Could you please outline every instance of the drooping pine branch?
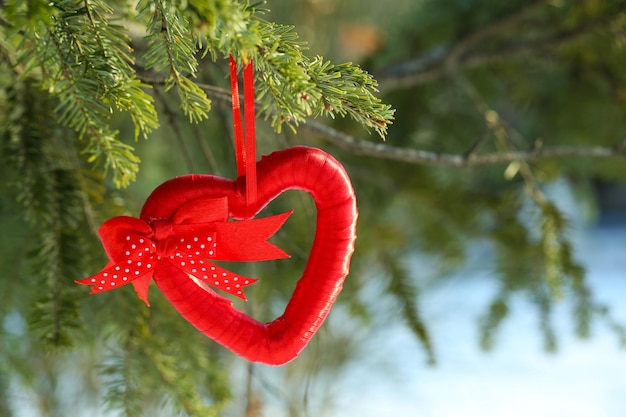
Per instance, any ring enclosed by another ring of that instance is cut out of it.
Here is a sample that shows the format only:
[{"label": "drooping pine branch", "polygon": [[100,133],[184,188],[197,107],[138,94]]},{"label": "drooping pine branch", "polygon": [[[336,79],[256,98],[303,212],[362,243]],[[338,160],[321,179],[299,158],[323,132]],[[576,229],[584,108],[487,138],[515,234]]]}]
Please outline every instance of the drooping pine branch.
[{"label": "drooping pine branch", "polygon": [[156,372],[161,382],[167,390],[168,395],[172,400],[178,409],[184,410],[187,415],[191,417],[215,417],[219,414],[216,406],[209,404],[198,394],[196,378],[191,369],[184,369],[185,364],[178,360],[178,355],[169,355],[163,351],[163,345],[153,339],[145,346],[144,353],[151,361]]},{"label": "drooping pine branch", "polygon": [[430,365],[436,362],[434,350],[430,334],[419,311],[419,291],[413,280],[409,277],[409,273],[396,257],[382,251],[381,254],[381,262],[386,269],[389,276],[388,290],[399,302],[402,315],[408,326],[421,344],[427,356],[427,360]]},{"label": "drooping pine branch", "polygon": [[0,149],[0,157],[4,167],[8,168],[4,190],[19,208],[17,213],[26,221],[30,243],[23,248],[26,267],[20,267],[20,272],[29,278],[24,278],[32,288],[30,292],[31,302],[21,307],[20,313],[28,317],[30,327],[46,347],[62,347],[72,345],[74,332],[82,325],[78,315],[78,293],[72,278],[83,275],[83,268],[88,259],[87,224],[84,208],[84,196],[75,167],[71,167],[66,158],[63,147],[58,145],[69,130],[54,128],[52,100],[38,99],[38,90],[26,83],[17,82],[6,90],[13,110],[8,116],[7,129],[0,129],[3,145]]},{"label": "drooping pine branch", "polygon": [[142,415],[141,397],[142,398],[138,372],[139,367],[140,353],[139,346],[141,342],[136,335],[136,329],[128,329],[128,333],[124,334],[120,341],[120,346],[114,348],[112,353],[105,361],[102,365],[101,373],[106,391],[103,399],[105,404],[108,409],[118,411],[123,417],[138,417]]},{"label": "drooping pine branch", "polygon": [[59,121],[76,131],[80,139],[87,141],[85,148],[91,162],[102,160],[105,168],[113,171],[113,178],[118,186],[124,186],[134,179],[139,161],[130,145],[123,143],[116,138],[117,132],[111,129],[111,116],[114,110],[128,111],[135,125],[135,135],[147,134],[158,125],[152,98],[143,91],[144,85],[139,82],[134,74],[127,37],[121,32],[120,27],[110,22],[106,15],[112,11],[100,0],[90,1],[65,0],[44,4],[38,1],[22,3],[13,1],[7,7],[8,20],[16,25],[9,30],[10,35],[19,42],[18,59],[23,76],[37,79],[43,88],[58,100]]},{"label": "drooping pine branch", "polygon": [[183,110],[191,122],[198,122],[207,117],[210,109],[210,101],[205,94],[187,75],[193,77],[197,74],[198,62],[195,56],[201,46],[196,43],[188,23],[173,2],[159,0],[143,0],[137,4],[138,18],[149,16],[147,28],[149,34],[148,47],[143,56],[147,70],[153,68],[158,71],[166,71],[167,75],[165,81],[166,90],[176,87]]},{"label": "drooping pine branch", "polygon": [[[386,143],[373,142],[364,138],[348,134],[323,123],[310,119],[306,119],[301,126],[305,130],[320,135],[329,142],[356,155],[369,156],[373,158],[395,161],[418,165],[424,165],[443,166],[455,168],[466,168],[482,166],[507,164],[516,160],[531,161],[559,158],[626,158],[626,139],[619,139],[613,147],[601,146],[576,146],[570,145],[538,146],[528,150],[515,150],[491,152],[480,152],[473,146],[469,152],[459,153],[444,153],[397,146]],[[229,91],[214,86],[200,83],[201,87],[212,100],[230,105],[231,96]],[[144,82],[157,85],[164,83],[159,80],[145,78]],[[257,107],[261,110],[264,106],[261,102],[257,102]],[[481,142],[483,138],[478,138],[475,143]]]},{"label": "drooping pine branch", "polygon": [[[507,58],[513,58],[521,56],[540,55],[590,34],[599,29],[610,27],[610,22],[614,19],[619,19],[619,13],[609,12],[575,27],[561,30],[548,23],[536,23],[551,14],[545,12],[554,5],[545,0],[535,0],[526,3],[510,14],[493,21],[458,39],[433,46],[416,57],[392,64],[375,72],[376,77],[380,83],[380,89],[386,92],[408,88],[433,82],[448,76],[451,70],[468,70],[483,66]],[[535,30],[529,32],[533,34],[527,38],[523,34],[525,25],[532,25]],[[609,11],[612,6],[606,6]]]},{"label": "drooping pine branch", "polygon": [[41,223],[36,225],[36,241],[31,253],[31,272],[35,279],[35,288],[39,296],[29,313],[29,325],[42,339],[45,345],[57,347],[71,346],[73,342],[72,332],[76,331],[81,325],[78,313],[78,292],[71,277],[80,276],[82,272],[81,261],[84,257],[85,245],[78,230],[82,220],[80,190],[74,175],[69,171],[58,169],[49,173],[52,187],[48,192],[50,194],[51,206],[47,207],[48,217]]},{"label": "drooping pine branch", "polygon": [[[184,9],[180,3],[160,0],[142,0],[137,3],[136,13],[125,11],[128,16],[147,25],[147,49],[139,53],[144,69],[164,72],[166,90],[175,87],[183,110],[192,122],[197,122],[207,117],[211,101],[193,78],[198,74],[198,56],[204,57],[208,51],[215,59],[233,53],[239,60],[254,59],[257,69],[257,87],[265,116],[271,119],[276,130],[286,123],[293,127],[308,118],[323,115],[347,115],[383,136],[394,112],[375,97],[376,83],[369,74],[350,64],[334,65],[318,57],[310,58],[303,54],[306,45],[299,40],[292,27],[265,22],[257,17],[259,11],[245,2],[239,3],[222,0],[188,2],[190,6]],[[118,186],[125,186],[135,178],[139,161],[130,145],[117,139],[118,132],[111,127],[111,116],[115,110],[129,114],[135,126],[135,137],[146,134],[159,125],[152,99],[144,90],[146,86],[135,77],[135,53],[129,46],[130,39],[125,30],[113,17],[115,11],[102,0],[60,0],[48,3],[37,0],[25,3],[9,0],[5,10],[3,35],[16,40],[19,68],[23,75],[39,79],[43,88],[58,100],[59,121],[75,130],[79,138],[87,140],[85,151],[90,162],[102,161]]]},{"label": "drooping pine branch", "polygon": [[142,133],[144,137],[158,126],[157,116],[152,97],[143,91],[147,86],[138,80],[132,67],[134,60],[132,56],[133,50],[128,44],[130,40],[123,27],[107,17],[113,14],[114,10],[101,0],[84,0],[83,4],[87,19],[99,48],[97,52],[102,54],[108,63],[98,70],[98,74],[102,74],[104,79],[102,83],[107,87],[102,94],[103,101],[108,104],[110,108],[114,105],[119,111],[128,112],[135,126],[135,140]]},{"label": "drooping pine branch", "polygon": [[258,74],[257,90],[262,112],[270,119],[274,128],[279,131],[281,125],[285,123],[293,127],[303,123],[309,117],[347,115],[365,127],[374,129],[381,137],[385,137],[388,124],[392,123],[394,110],[375,96],[377,83],[373,78],[359,67],[349,63],[335,65],[319,56],[309,57],[302,52],[306,49],[306,43],[299,40],[297,35],[291,26],[259,21],[258,28],[262,42],[253,54]]}]

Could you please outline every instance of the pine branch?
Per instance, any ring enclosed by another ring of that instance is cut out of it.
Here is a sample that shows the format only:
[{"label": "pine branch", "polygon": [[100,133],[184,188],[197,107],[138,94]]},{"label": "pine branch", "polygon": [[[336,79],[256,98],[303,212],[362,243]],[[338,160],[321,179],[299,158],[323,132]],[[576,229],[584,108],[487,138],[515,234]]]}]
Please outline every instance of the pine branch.
[{"label": "pine branch", "polygon": [[99,0],[93,2],[73,0],[64,0],[49,4],[45,10],[26,9],[28,17],[25,21],[22,12],[15,12],[16,25],[23,19],[24,31],[20,36],[21,46],[18,51],[18,62],[23,69],[23,77],[29,76],[40,80],[42,87],[58,100],[59,121],[76,131],[79,138],[89,140],[85,148],[91,162],[104,158],[104,168],[113,170],[113,178],[118,186],[124,186],[133,180],[138,168],[138,159],[133,153],[133,148],[116,139],[117,132],[110,130],[109,123],[113,109],[127,110],[135,124],[135,134],[146,133],[157,126],[156,114],[150,97],[142,90],[144,86],[135,78],[130,62],[128,40],[105,16],[109,9]]},{"label": "pine branch", "polygon": [[550,291],[544,288],[541,290],[534,290],[532,296],[532,301],[536,304],[539,318],[539,327],[543,340],[544,351],[554,353],[558,348],[558,344],[553,321],[553,312],[554,298],[550,296]]},{"label": "pine branch", "polygon": [[306,44],[298,40],[298,35],[293,31],[293,27],[260,21],[259,28],[262,41],[255,58],[255,64],[258,71],[257,98],[261,103],[261,112],[271,119],[273,127],[280,132],[281,124],[286,123],[293,128],[304,121],[307,117],[347,115],[367,128],[373,128],[381,137],[385,137],[388,125],[392,123],[394,111],[391,106],[383,104],[379,98],[375,97],[377,83],[370,75],[357,66],[348,63],[335,65],[318,56],[312,58],[305,56],[302,52]]},{"label": "pine branch", "polygon": [[501,325],[509,313],[507,294],[505,293],[501,293],[492,301],[488,309],[488,312],[481,317],[479,321],[480,325],[480,345],[483,350],[487,351],[491,351],[495,345],[495,334],[497,330]]},{"label": "pine branch", "polygon": [[142,415],[141,398],[141,391],[138,386],[138,376],[136,371],[139,367],[137,363],[137,358],[139,355],[138,347],[141,342],[136,336],[133,329],[129,329],[122,339],[121,344],[105,361],[101,369],[100,373],[103,378],[106,391],[103,400],[107,409],[114,411],[118,411],[125,417],[138,417]]},{"label": "pine branch", "polygon": [[105,57],[108,62],[100,71],[104,71],[103,77],[111,79],[103,95],[104,103],[113,103],[119,110],[128,112],[135,126],[135,140],[141,133],[144,137],[158,126],[157,116],[152,97],[143,91],[147,86],[138,81],[131,65],[135,63],[132,54],[132,49],[127,43],[131,40],[126,34],[123,27],[112,22],[107,16],[112,14],[114,10],[100,0],[83,0],[88,22],[94,35],[101,54]]},{"label": "pine branch", "polygon": [[[579,157],[584,158],[622,158],[626,156],[626,138],[621,140],[613,147],[593,146],[580,146],[560,145],[548,147],[544,146],[539,143],[531,150],[518,150],[476,154],[480,147],[473,146],[468,152],[461,154],[442,153],[394,146],[387,143],[373,142],[339,131],[329,126],[308,118],[302,125],[303,129],[316,133],[335,145],[354,154],[418,165],[430,165],[463,168],[491,165],[507,164],[517,160],[528,161],[537,161],[542,159]],[[225,105],[231,105],[231,96],[229,91],[212,85],[197,83],[211,99]],[[141,76],[142,82],[153,85],[163,85],[165,81]],[[481,137],[475,143],[484,143],[485,137]],[[264,106],[257,101],[256,105],[259,110]]]},{"label": "pine branch", "polygon": [[418,303],[419,292],[417,286],[413,283],[404,267],[395,256],[383,251],[379,254],[382,263],[389,275],[388,291],[399,301],[402,314],[409,327],[422,345],[426,353],[429,364],[435,364],[436,360],[429,332],[419,312]]},{"label": "pine branch", "polygon": [[42,294],[32,308],[29,317],[29,326],[40,335],[45,345],[56,347],[67,347],[73,344],[72,333],[80,327],[77,302],[79,290],[73,284],[72,277],[82,276],[81,259],[84,259],[85,244],[80,237],[79,227],[82,221],[82,209],[81,192],[73,174],[67,170],[58,169],[49,173],[52,189],[48,190],[50,203],[46,208],[46,216],[36,226],[36,242],[30,256],[32,273],[38,280],[37,293]]},{"label": "pine branch", "polygon": [[610,15],[581,25],[573,29],[552,31],[550,24],[543,24],[545,34],[540,37],[526,40],[521,36],[516,36],[510,40],[502,40],[497,37],[517,32],[518,27],[542,10],[549,3],[545,0],[535,0],[513,13],[482,27],[476,31],[450,44],[437,45],[413,59],[394,64],[373,73],[379,82],[381,91],[386,92],[417,86],[435,81],[448,75],[451,68],[456,71],[476,68],[504,58],[510,58],[522,55],[535,54],[555,49],[589,34],[599,29],[608,28],[615,15]]},{"label": "pine branch", "polygon": [[69,165],[63,154],[63,146],[59,146],[56,135],[64,136],[68,131],[54,128],[52,100],[40,98],[33,86],[18,82],[9,89],[9,98],[13,112],[8,115],[8,130],[3,133],[5,142],[1,154],[3,165],[9,169],[10,175],[6,179],[11,186],[7,188],[9,195],[21,209],[19,213],[27,222],[32,240],[27,248],[27,265],[31,271],[20,271],[33,279],[33,299],[22,313],[29,317],[29,326],[41,339],[45,347],[66,347],[73,343],[73,334],[81,325],[77,312],[79,296],[71,278],[82,276],[84,262],[90,257],[86,254],[89,250],[84,238],[86,225],[83,202],[84,198],[76,173]]},{"label": "pine branch", "polygon": [[612,316],[609,306],[599,304],[593,305],[593,313],[600,317],[605,323],[609,328],[609,329],[615,333],[618,338],[620,348],[626,348],[626,327]]},{"label": "pine branch", "polygon": [[198,122],[208,117],[211,104],[203,91],[191,80],[185,74],[189,74],[194,78],[197,72],[198,62],[195,55],[199,48],[193,38],[187,22],[173,3],[160,0],[143,0],[137,3],[138,18],[150,16],[147,28],[149,33],[148,50],[143,54],[147,69],[153,68],[157,71],[167,70],[165,82],[166,92],[175,86],[181,101],[181,106],[191,122]]},{"label": "pine branch", "polygon": [[193,373],[188,369],[184,369],[185,365],[189,365],[189,361],[180,361],[180,357],[173,355],[168,355],[162,339],[153,337],[143,348],[144,353],[151,361],[162,383],[167,389],[169,396],[174,402],[179,409],[183,410],[191,417],[209,417],[218,415],[218,407],[205,404],[197,389],[197,382]]},{"label": "pine branch", "polygon": [[355,154],[414,164],[435,165],[462,168],[509,163],[517,160],[528,161],[535,161],[543,159],[576,157],[591,158],[623,158],[626,154],[620,147],[585,146],[577,146],[561,145],[549,147],[541,146],[531,150],[521,150],[497,152],[480,154],[458,154],[442,153],[398,147],[380,143],[374,143],[336,130],[320,123],[312,121],[308,121],[303,127],[311,131],[318,133],[334,144]]}]

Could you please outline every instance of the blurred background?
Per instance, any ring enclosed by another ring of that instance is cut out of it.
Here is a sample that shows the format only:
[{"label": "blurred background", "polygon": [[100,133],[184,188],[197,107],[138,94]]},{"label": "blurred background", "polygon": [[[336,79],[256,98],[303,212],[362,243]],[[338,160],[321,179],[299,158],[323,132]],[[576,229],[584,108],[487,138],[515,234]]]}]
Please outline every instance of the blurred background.
[{"label": "blurred background", "polygon": [[[150,310],[129,289],[89,297],[85,288],[70,289],[60,307],[76,306],[78,315],[56,325],[65,327],[72,342],[61,348],[46,346],[45,304],[36,293],[38,264],[28,258],[41,239],[20,214],[19,197],[8,188],[1,197],[0,236],[0,416],[30,416],[201,415],[188,402],[201,401],[205,415],[258,417],[415,415],[428,417],[467,416],[624,416],[626,384],[626,222],[626,2],[621,0],[453,0],[444,2],[433,0],[267,0],[264,19],[292,26],[308,46],[307,55],[321,55],[336,63],[352,61],[378,79],[381,99],[397,110],[385,141],[348,119],[319,119],[278,134],[260,120],[258,128],[259,154],[299,144],[323,148],[344,164],[356,189],[360,213],[356,249],[346,284],[326,323],[298,359],[279,368],[249,363],[196,333],[153,288]],[[119,213],[136,216],[152,189],[169,178],[191,172],[236,177],[229,104],[216,99],[208,121],[190,125],[177,107],[175,96],[156,85],[153,90],[162,126],[147,139],[133,143],[142,162],[136,181],[124,190],[106,184],[105,200],[95,203],[99,222]],[[263,322],[281,314],[306,261],[314,228],[314,206],[308,196],[289,191],[269,207],[270,212],[296,211],[274,239],[293,259],[245,265],[243,273],[261,278],[250,290],[244,310]],[[106,259],[91,229],[78,249],[83,263],[66,283],[97,272]],[[228,89],[226,61],[202,60],[198,82]],[[115,119],[122,134],[132,138],[131,123],[122,116]],[[1,167],[8,184],[12,173]]]}]

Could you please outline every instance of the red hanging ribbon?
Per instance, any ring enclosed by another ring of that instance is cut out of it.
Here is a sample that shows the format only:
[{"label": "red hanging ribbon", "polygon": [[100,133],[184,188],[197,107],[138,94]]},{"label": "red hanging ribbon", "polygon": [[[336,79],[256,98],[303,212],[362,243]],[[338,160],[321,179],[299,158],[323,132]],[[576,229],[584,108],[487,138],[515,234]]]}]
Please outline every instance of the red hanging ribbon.
[{"label": "red hanging ribbon", "polygon": [[104,292],[132,282],[140,298],[148,304],[147,293],[151,278],[156,270],[171,265],[187,274],[199,285],[208,284],[238,297],[246,299],[242,288],[258,280],[233,273],[207,260],[254,261],[276,259],[290,257],[285,252],[267,240],[284,222],[291,212],[259,219],[229,222],[227,197],[215,198],[201,198],[182,205],[170,219],[157,219],[147,223],[140,219],[124,216],[112,218],[102,225],[98,232],[111,261],[97,274],[76,282],[92,286],[92,293]]},{"label": "red hanging ribbon", "polygon": [[255,107],[254,90],[254,82],[253,63],[251,59],[244,63],[243,72],[244,104],[245,125],[242,129],[242,123],[238,87],[237,64],[232,55],[230,55],[230,73],[233,119],[235,142],[236,159],[238,176],[246,176],[246,202],[249,207],[256,201],[257,195],[256,154]]}]

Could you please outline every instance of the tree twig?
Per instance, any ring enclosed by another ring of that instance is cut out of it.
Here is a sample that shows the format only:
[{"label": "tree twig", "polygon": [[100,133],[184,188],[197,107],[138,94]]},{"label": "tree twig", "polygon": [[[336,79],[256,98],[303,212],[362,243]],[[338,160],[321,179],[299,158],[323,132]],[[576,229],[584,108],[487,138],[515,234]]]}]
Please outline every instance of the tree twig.
[{"label": "tree twig", "polygon": [[155,97],[162,105],[170,126],[173,132],[185,164],[189,172],[195,172],[193,161],[191,154],[186,144],[175,113],[170,107],[166,99],[159,90],[159,89],[154,88]]},{"label": "tree twig", "polygon": [[461,39],[450,45],[439,45],[416,58],[403,62],[394,64],[380,71],[375,71],[374,76],[379,82],[378,89],[382,92],[411,87],[431,82],[443,77],[449,73],[449,68],[460,69],[469,69],[478,67],[502,58],[512,57],[555,48],[572,41],[602,27],[609,27],[606,17],[570,30],[547,34],[542,38],[524,41],[499,42],[498,46],[479,50],[478,46],[485,40],[506,30],[511,30],[533,12],[548,3],[544,0],[539,0],[532,3],[527,7],[515,13],[493,23]]},{"label": "tree twig", "polygon": [[[561,145],[549,147],[537,147],[531,150],[523,150],[496,152],[477,154],[474,150],[461,154],[442,153],[394,146],[385,143],[373,142],[339,131],[329,126],[313,120],[309,120],[300,126],[304,129],[319,134],[331,143],[355,154],[414,164],[429,165],[436,165],[461,168],[509,163],[514,160],[535,161],[540,159],[574,157],[597,158],[626,157],[626,139],[612,147],[594,146],[579,146]],[[231,105],[231,96],[229,91],[218,87],[199,83],[198,84],[216,104]],[[154,85],[162,85],[165,81],[146,78],[141,78],[143,82]],[[478,138],[477,143],[483,140]]]},{"label": "tree twig", "polygon": [[592,146],[587,147],[566,145],[540,148],[526,151],[510,151],[479,154],[458,154],[440,153],[428,151],[397,147],[381,143],[373,143],[341,132],[315,121],[308,121],[303,127],[309,130],[319,133],[335,145],[359,155],[363,155],[415,164],[430,165],[437,165],[461,168],[499,164],[505,164],[517,160],[531,161],[550,158],[577,157],[598,158],[621,157],[626,156],[623,149],[610,147]]}]

